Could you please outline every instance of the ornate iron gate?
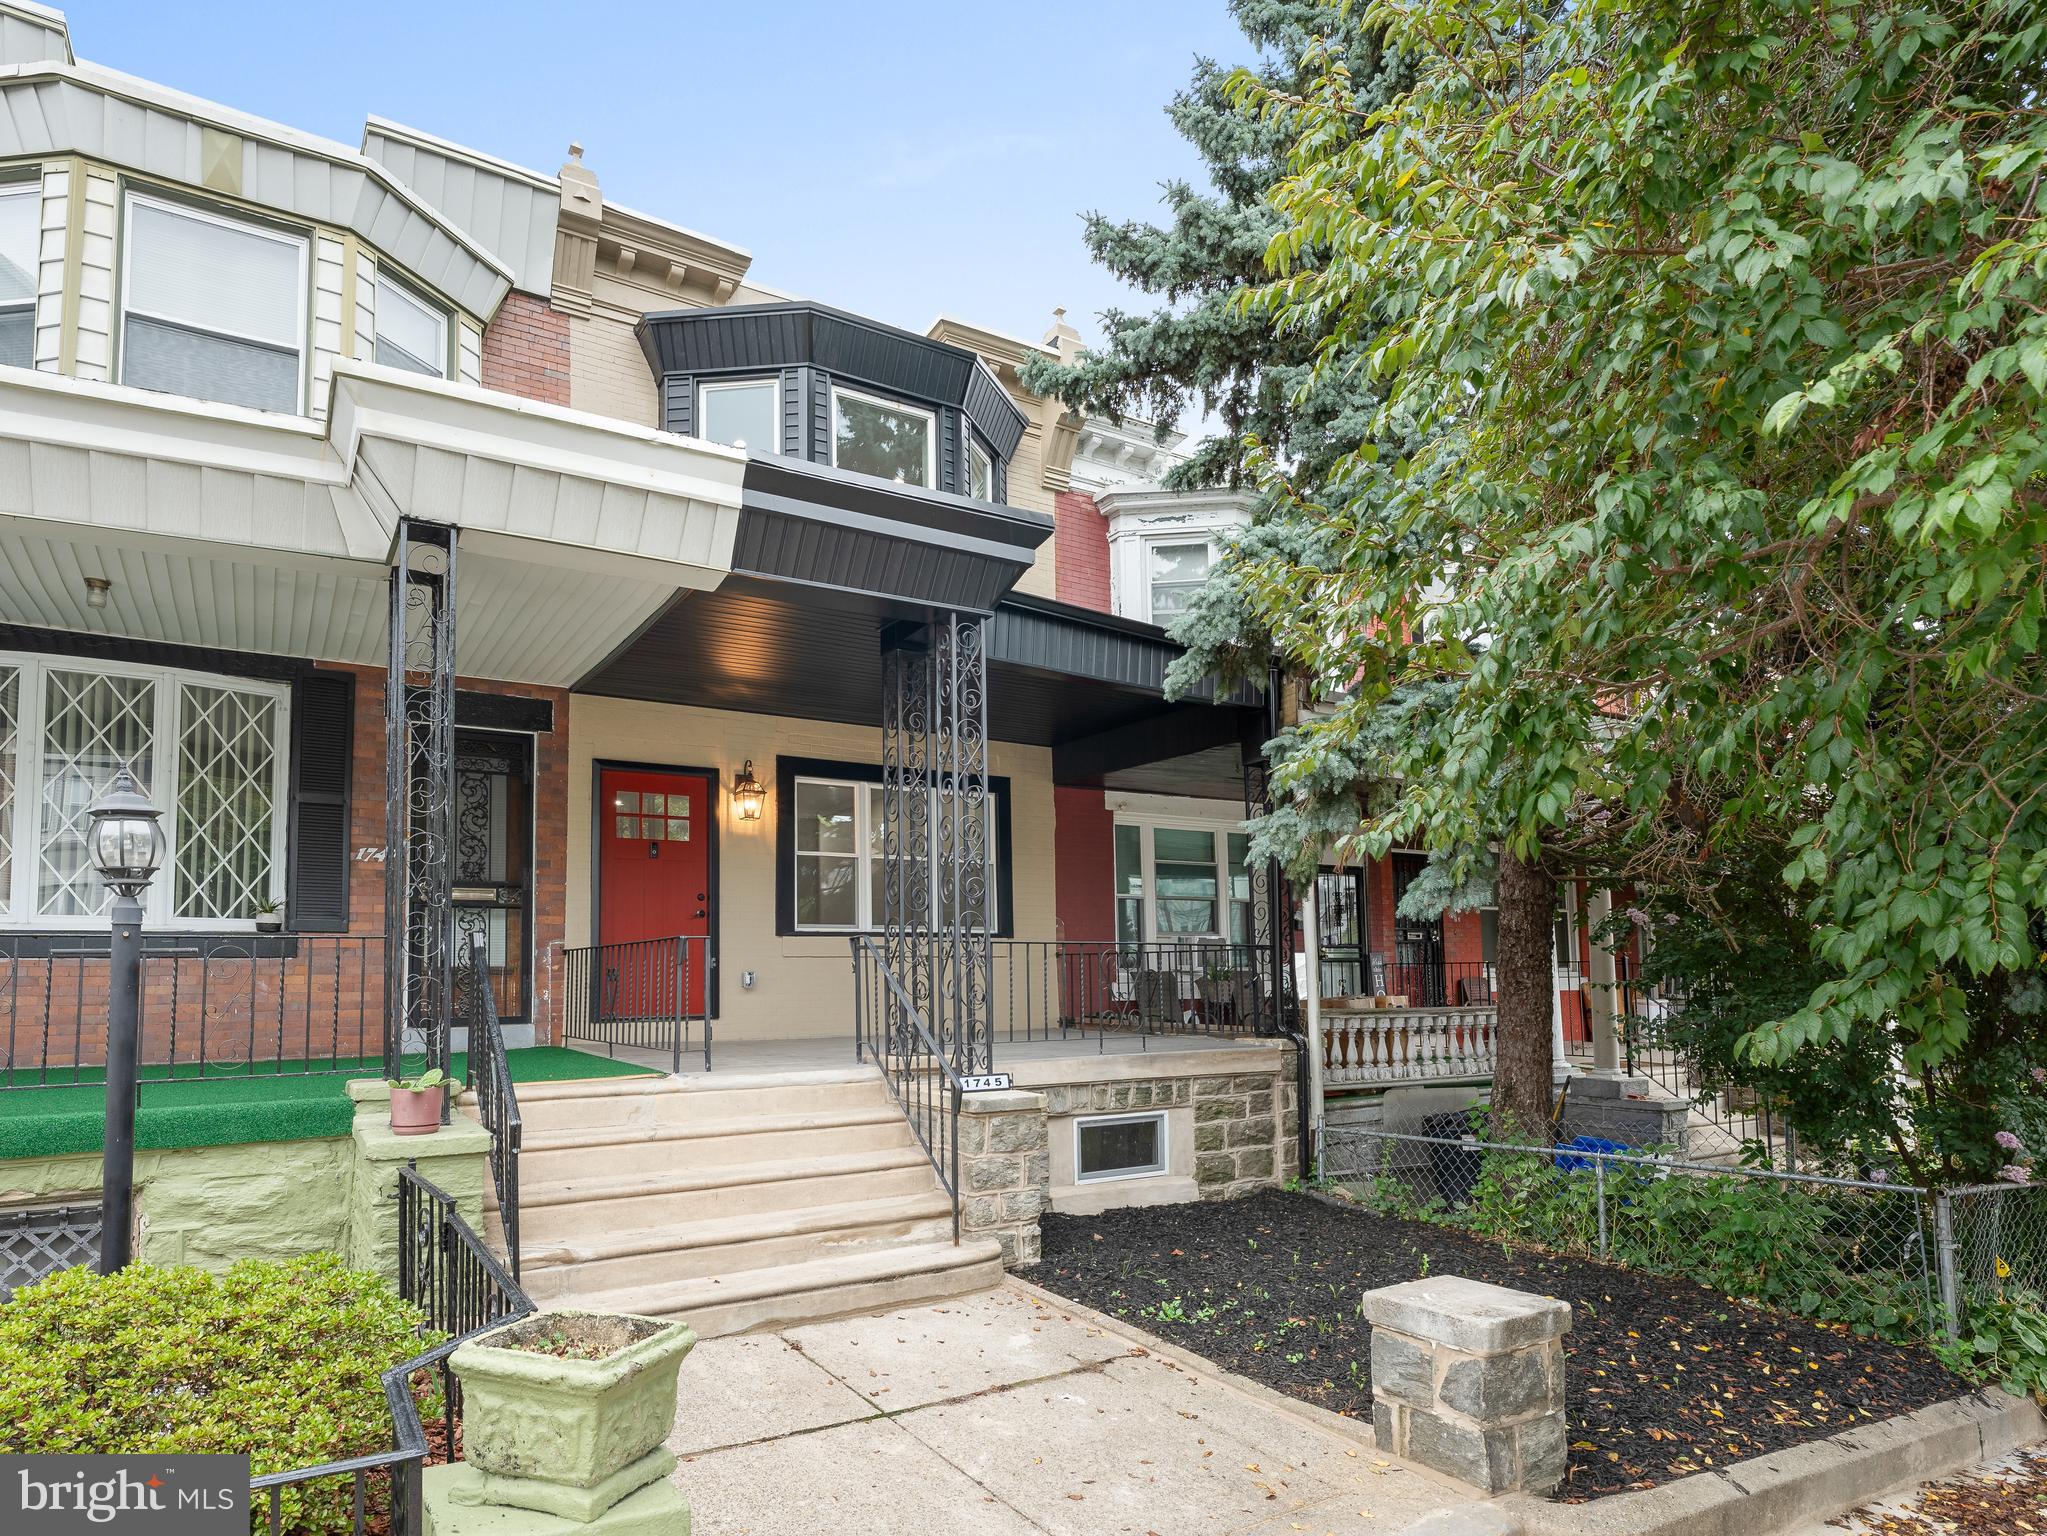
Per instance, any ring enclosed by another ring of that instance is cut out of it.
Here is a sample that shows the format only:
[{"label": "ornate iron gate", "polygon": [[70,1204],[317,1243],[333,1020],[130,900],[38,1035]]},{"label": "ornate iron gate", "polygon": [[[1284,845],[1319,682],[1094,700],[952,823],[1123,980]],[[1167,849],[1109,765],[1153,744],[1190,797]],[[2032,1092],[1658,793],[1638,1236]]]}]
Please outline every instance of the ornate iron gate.
[{"label": "ornate iron gate", "polygon": [[885,999],[891,1038],[907,1053],[913,1028],[903,1013],[899,995],[922,1016],[936,1045],[958,1073],[969,1075],[991,1071],[994,911],[987,722],[986,620],[950,612],[922,624],[894,624],[883,632],[882,770],[883,774],[883,962],[902,988]]},{"label": "ornate iron gate", "polygon": [[396,941],[387,945],[386,1074],[400,1076],[399,1057],[407,1051],[424,1051],[429,1068],[450,1065],[454,938],[452,908],[456,536],[452,527],[400,520],[389,585],[389,658],[386,679],[387,775],[386,922]]}]

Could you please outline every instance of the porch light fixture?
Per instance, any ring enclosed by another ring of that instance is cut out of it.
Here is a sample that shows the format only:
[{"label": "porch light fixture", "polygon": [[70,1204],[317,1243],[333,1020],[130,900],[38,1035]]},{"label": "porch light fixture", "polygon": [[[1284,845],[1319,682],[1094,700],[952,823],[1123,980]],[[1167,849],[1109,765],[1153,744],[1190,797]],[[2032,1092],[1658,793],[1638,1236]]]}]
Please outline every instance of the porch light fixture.
[{"label": "porch light fixture", "polygon": [[103,610],[107,608],[111,584],[110,580],[102,576],[86,576],[84,580],[87,607],[96,610]]},{"label": "porch light fixture", "polygon": [[737,820],[745,822],[757,821],[761,818],[766,791],[755,776],[750,759],[747,759],[731,790]]},{"label": "porch light fixture", "polygon": [[127,766],[120,767],[108,789],[89,807],[88,849],[95,871],[118,896],[139,897],[163,863],[167,840],[159,823],[161,812],[141,793]]}]

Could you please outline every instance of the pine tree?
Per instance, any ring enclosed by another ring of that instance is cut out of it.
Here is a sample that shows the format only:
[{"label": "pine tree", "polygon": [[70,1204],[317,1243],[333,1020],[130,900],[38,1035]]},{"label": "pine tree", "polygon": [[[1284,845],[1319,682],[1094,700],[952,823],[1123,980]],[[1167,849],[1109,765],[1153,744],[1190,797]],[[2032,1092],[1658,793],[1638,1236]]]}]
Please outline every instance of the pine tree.
[{"label": "pine tree", "polygon": [[[1231,71],[1204,57],[1166,110],[1178,131],[1200,152],[1211,185],[1204,189],[1179,180],[1164,185],[1164,222],[1117,221],[1097,211],[1086,216],[1085,240],[1094,259],[1129,284],[1161,300],[1150,314],[1112,310],[1100,315],[1106,344],[1071,364],[1035,361],[1023,375],[1026,388],[1058,397],[1075,410],[1118,420],[1129,414],[1169,429],[1195,403],[1221,424],[1168,479],[1169,485],[1238,485],[1244,479],[1246,434],[1311,478],[1366,440],[1373,402],[1359,386],[1335,379],[1312,382],[1315,335],[1283,332],[1266,318],[1241,313],[1232,297],[1267,280],[1266,247],[1285,225],[1263,198],[1284,174],[1285,135],[1232,105],[1224,88]],[[1359,18],[1300,0],[1231,0],[1230,10],[1260,59],[1254,72],[1275,90],[1295,93],[1316,76],[1310,57],[1323,36],[1365,101],[1390,100],[1400,72]],[[1312,384],[1305,400],[1292,398],[1303,384]]]}]

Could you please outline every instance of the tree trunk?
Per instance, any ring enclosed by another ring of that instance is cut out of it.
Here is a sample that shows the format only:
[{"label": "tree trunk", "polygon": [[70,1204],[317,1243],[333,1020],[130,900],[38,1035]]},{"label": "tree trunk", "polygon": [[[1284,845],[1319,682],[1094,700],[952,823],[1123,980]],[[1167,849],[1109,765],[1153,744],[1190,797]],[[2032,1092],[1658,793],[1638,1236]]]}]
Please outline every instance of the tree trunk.
[{"label": "tree trunk", "polygon": [[1525,863],[1504,849],[1498,861],[1496,966],[1497,1054],[1491,1101],[1497,1133],[1546,1138],[1554,1088],[1553,1012],[1555,982],[1552,953],[1552,927],[1557,897],[1557,880],[1538,864]]}]

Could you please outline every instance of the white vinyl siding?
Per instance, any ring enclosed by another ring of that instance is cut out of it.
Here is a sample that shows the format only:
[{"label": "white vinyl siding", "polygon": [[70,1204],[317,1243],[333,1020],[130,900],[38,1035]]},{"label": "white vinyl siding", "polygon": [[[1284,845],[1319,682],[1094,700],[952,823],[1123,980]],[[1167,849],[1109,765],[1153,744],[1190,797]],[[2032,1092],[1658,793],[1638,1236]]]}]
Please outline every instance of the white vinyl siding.
[{"label": "white vinyl siding", "polygon": [[130,385],[284,413],[299,413],[303,396],[308,248],[307,239],[131,193],[127,201],[120,381]]},{"label": "white vinyl siding", "polygon": [[0,913],[16,926],[69,927],[102,913],[108,896],[85,851],[89,808],[124,765],[163,814],[170,854],[146,896],[150,921],[202,928],[248,927],[259,903],[283,898],[289,691],[285,685],[166,669],[119,666],[63,657],[0,655]]}]

